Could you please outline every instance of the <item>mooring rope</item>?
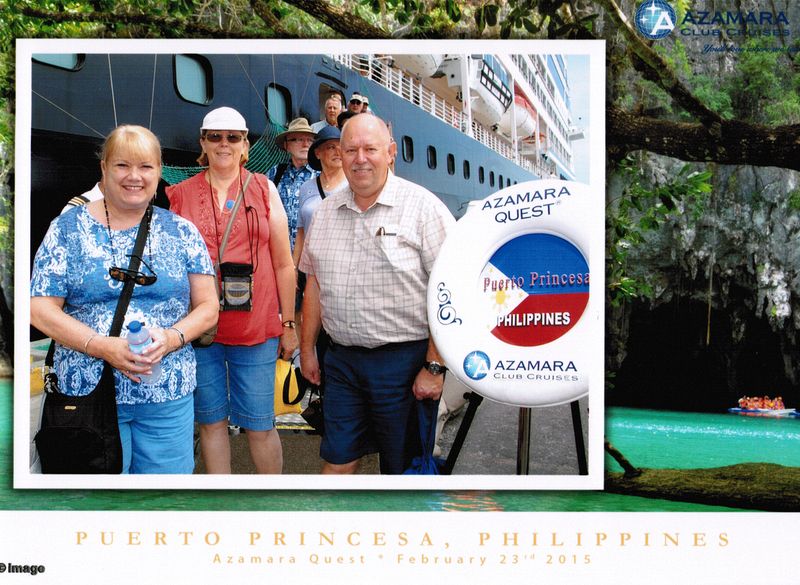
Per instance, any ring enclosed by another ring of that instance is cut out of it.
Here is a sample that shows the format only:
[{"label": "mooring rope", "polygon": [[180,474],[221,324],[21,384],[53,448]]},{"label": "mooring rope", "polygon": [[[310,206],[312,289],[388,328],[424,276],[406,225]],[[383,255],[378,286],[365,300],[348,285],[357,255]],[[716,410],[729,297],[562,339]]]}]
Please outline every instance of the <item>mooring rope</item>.
[{"label": "mooring rope", "polygon": [[111,93],[113,111],[114,115],[114,124],[117,128],[118,123],[116,107],[114,90],[113,77],[111,63],[110,54],[107,54],[108,67]]},{"label": "mooring rope", "polygon": [[152,130],[152,122],[154,106],[155,87],[156,81],[157,55],[154,55],[153,76],[152,86],[151,91],[151,98],[150,111],[148,125],[148,129]]}]

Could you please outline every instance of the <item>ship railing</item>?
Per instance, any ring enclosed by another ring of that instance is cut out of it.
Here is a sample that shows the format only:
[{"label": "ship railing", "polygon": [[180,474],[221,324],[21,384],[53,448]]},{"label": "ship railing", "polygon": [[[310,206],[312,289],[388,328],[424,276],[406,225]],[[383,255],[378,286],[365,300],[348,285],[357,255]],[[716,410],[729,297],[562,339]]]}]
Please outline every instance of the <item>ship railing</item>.
[{"label": "ship railing", "polygon": [[[357,54],[332,55],[333,59],[371,80],[459,131],[466,133],[467,129],[466,117],[460,111],[420,83],[417,79],[401,70],[389,66],[388,59],[377,56],[370,58]],[[474,119],[471,125],[473,138],[499,154],[540,177],[546,169],[541,165],[521,156],[516,158],[511,143],[496,133],[487,129]]]}]

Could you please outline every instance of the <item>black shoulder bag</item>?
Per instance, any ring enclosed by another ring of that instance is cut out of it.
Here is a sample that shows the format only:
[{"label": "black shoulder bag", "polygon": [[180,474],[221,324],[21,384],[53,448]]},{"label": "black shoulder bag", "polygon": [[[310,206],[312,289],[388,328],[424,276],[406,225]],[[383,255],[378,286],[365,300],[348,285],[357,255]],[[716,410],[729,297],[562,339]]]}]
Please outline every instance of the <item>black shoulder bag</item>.
[{"label": "black shoulder bag", "polygon": [[[45,362],[45,396],[43,405],[41,426],[34,439],[44,474],[119,474],[122,469],[122,453],[117,416],[116,393],[113,369],[109,363],[105,362],[101,377],[95,388],[86,396],[68,396],[59,391],[57,377],[52,368],[55,345],[54,340],[50,345]],[[150,204],[140,223],[129,269],[134,272],[138,271],[153,212]],[[129,279],[124,285],[115,313],[109,336],[119,336],[126,311],[133,293],[134,281]]]}]

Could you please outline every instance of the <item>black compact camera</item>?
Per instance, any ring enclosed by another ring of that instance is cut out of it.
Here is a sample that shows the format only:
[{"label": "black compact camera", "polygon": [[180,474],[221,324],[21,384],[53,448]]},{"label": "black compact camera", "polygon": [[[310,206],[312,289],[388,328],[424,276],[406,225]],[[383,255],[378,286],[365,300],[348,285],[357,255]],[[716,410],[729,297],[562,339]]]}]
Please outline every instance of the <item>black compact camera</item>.
[{"label": "black compact camera", "polygon": [[253,273],[253,264],[226,262],[220,265],[221,283],[220,311],[251,311],[252,307]]}]

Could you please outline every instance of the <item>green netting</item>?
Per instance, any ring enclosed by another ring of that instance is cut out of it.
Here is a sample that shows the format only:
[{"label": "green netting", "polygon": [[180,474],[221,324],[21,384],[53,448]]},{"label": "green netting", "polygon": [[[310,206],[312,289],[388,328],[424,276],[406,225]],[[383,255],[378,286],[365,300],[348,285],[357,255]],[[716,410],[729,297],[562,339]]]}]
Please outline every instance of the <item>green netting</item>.
[{"label": "green netting", "polygon": [[[289,155],[275,144],[275,137],[287,128],[270,120],[260,138],[250,146],[249,159],[245,166],[248,171],[264,174],[273,166],[278,163],[288,161]],[[162,169],[162,178],[170,185],[176,184],[193,176],[206,168],[201,166],[185,167],[164,165]]]}]

